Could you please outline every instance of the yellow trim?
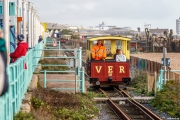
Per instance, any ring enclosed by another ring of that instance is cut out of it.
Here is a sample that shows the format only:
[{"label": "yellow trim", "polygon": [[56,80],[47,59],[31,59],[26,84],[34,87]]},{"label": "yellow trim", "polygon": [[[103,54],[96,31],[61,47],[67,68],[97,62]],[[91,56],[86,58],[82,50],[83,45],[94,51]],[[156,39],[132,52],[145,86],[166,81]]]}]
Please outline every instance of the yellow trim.
[{"label": "yellow trim", "polygon": [[103,40],[104,43],[104,40],[110,40],[111,42],[111,52],[113,55],[113,57],[106,57],[106,59],[114,59],[114,55],[116,54],[116,41],[122,41],[122,48],[123,52],[128,60],[130,57],[130,50],[128,50],[128,46],[129,42],[131,39],[126,37],[118,36],[101,36],[97,37],[91,38],[86,42],[89,42],[89,50],[87,50],[87,59],[90,59],[91,58],[91,54],[92,48],[94,45],[93,46],[93,41],[102,40]]},{"label": "yellow trim", "polygon": [[112,54],[116,54],[116,41],[115,40],[111,40],[111,52]]},{"label": "yellow trim", "polygon": [[[127,59],[130,59],[130,43],[131,42],[127,41]],[[129,49],[129,50],[128,51],[128,49]]]},{"label": "yellow trim", "polygon": [[43,25],[44,31],[42,31],[42,36],[44,40],[44,33],[46,32],[47,28],[47,23],[41,23],[42,27]]},{"label": "yellow trim", "polygon": [[121,40],[130,41],[130,38],[125,37],[113,36],[102,36],[98,37],[90,38],[89,41],[93,41],[102,40]]}]

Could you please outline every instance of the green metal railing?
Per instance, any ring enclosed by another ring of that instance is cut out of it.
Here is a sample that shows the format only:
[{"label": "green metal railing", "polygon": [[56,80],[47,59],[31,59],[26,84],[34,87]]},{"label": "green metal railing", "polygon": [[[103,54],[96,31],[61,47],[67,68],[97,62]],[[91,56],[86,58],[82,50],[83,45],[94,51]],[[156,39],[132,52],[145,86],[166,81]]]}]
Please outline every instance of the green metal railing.
[{"label": "green metal railing", "polygon": [[[13,120],[13,117],[20,109],[21,104],[31,80],[34,70],[35,72],[36,66],[39,66],[38,61],[40,60],[42,53],[42,52],[44,49],[44,45],[50,41],[49,39],[45,39],[45,40],[41,42],[35,46],[27,52],[26,56],[19,58],[15,63],[11,64],[7,67],[7,71],[9,82],[9,89],[7,93],[4,96],[0,97],[0,120]],[[79,65],[77,68],[77,72],[76,72],[79,77],[80,78],[75,81],[78,82],[80,87],[79,90],[83,92],[85,91],[84,88],[84,72],[85,71],[81,70],[82,66],[81,61]],[[79,52],[78,57],[80,62],[81,60],[82,62],[82,52],[80,49],[76,52]],[[24,63],[26,63],[27,67],[27,69],[24,69]],[[60,49],[60,45],[59,45],[58,49],[59,51]],[[64,89],[62,88],[54,88],[57,89]],[[74,80],[71,80],[71,82],[74,82]],[[60,58],[65,58],[63,57],[57,57]],[[43,83],[46,84],[46,81]],[[75,60],[75,57],[71,57],[74,58]],[[46,77],[45,77],[45,81],[46,80]],[[46,76],[46,74],[45,72],[45,76]],[[66,72],[68,71],[63,71]],[[74,72],[76,71],[71,71]]]},{"label": "green metal railing", "polygon": [[[74,90],[76,94],[77,90],[83,92],[84,94],[85,90],[84,87],[85,89],[84,83],[85,85],[84,81],[85,82],[84,76],[84,72],[83,70],[77,71],[80,76],[81,77],[78,77],[77,81],[76,78],[76,71],[47,71],[45,70],[41,72],[45,73],[44,74],[44,80],[40,80],[44,82],[44,88],[48,87],[47,86],[47,82],[52,82],[56,83],[63,82],[70,82],[74,83],[73,82],[75,83],[75,87],[73,88],[53,88],[51,89],[58,90]],[[47,73],[53,73],[51,72],[55,73],[59,72],[57,73],[74,73],[75,80],[59,80],[55,79],[57,80],[53,79],[54,80],[50,79],[47,80]],[[76,87],[76,86],[77,82],[79,87]]]},{"label": "green metal railing", "polygon": [[[42,55],[42,51],[34,51],[34,49],[43,49],[43,43],[41,42],[35,46],[27,52],[26,56],[19,58],[15,63],[11,64],[7,67],[7,71],[9,83],[9,89],[7,93],[4,96],[0,97],[0,120],[13,120],[13,117],[20,109],[21,104],[31,80],[33,73],[35,70],[35,66],[32,65],[34,64],[38,64],[38,62],[40,58],[34,58],[33,56],[35,55],[40,57]],[[24,69],[24,63],[26,63],[27,67],[27,69]],[[46,38],[44,41],[46,42]]]},{"label": "green metal railing", "polygon": [[[167,77],[165,80],[163,76],[165,71],[166,72],[168,71],[166,70],[167,71],[162,70],[161,68],[158,78],[158,79],[156,83],[157,84],[156,88],[159,90],[163,90],[162,89],[163,84],[166,84],[166,81],[168,81]],[[180,72],[180,70],[170,70],[170,72]]]},{"label": "green metal railing", "polygon": [[[37,64],[39,65],[34,64],[34,66],[60,66],[73,67],[76,69],[74,70],[65,70],[67,71],[59,70],[50,70],[52,71],[45,70],[40,72],[44,73],[44,79],[40,81],[44,82],[44,88],[48,87],[46,86],[47,82],[73,82],[75,83],[75,87],[73,88],[53,88],[51,89],[60,90],[75,90],[75,92],[78,90],[82,92],[85,92],[85,88],[84,81],[85,81],[84,76],[84,70],[82,70],[82,50],[80,48],[75,50],[76,49],[60,49],[60,41],[59,43],[59,47],[57,48],[56,46],[52,47],[48,47],[45,45],[46,47],[43,49],[33,49],[36,51],[55,51],[53,50],[58,51],[69,51],[74,52],[74,56],[69,57],[65,56],[67,57],[59,56],[60,55],[56,56],[41,57],[33,56],[36,58],[47,58],[45,59],[52,58],[59,58],[74,59],[74,61],[78,59],[79,60],[79,64],[75,66],[60,64]],[[75,80],[51,80],[47,79],[47,73],[73,73],[74,75]],[[46,44],[52,44],[52,41],[49,39],[47,42],[46,40]],[[77,86],[76,84],[78,84],[78,88]],[[77,75],[78,77],[75,76]]]}]

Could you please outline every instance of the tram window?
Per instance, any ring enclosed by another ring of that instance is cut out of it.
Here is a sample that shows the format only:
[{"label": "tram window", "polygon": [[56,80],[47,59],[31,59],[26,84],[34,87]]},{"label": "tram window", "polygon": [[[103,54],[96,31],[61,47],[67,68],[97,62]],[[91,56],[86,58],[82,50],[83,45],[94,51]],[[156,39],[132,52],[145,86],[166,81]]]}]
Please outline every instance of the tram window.
[{"label": "tram window", "polygon": [[104,44],[106,47],[106,51],[107,57],[111,57],[112,56],[111,49],[111,41],[110,40],[106,40],[105,39]]},{"label": "tram window", "polygon": [[116,43],[116,49],[122,49],[122,41],[117,40]]}]

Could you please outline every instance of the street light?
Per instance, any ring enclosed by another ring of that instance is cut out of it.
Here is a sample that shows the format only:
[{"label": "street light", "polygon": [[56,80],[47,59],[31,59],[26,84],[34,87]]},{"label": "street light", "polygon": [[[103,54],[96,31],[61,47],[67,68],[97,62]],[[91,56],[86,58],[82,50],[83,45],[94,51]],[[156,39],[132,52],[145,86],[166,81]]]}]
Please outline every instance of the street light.
[{"label": "street light", "polygon": [[148,52],[148,45],[149,39],[150,33],[149,35],[150,32],[148,28],[145,28],[146,38],[147,36],[146,45],[146,52]]}]

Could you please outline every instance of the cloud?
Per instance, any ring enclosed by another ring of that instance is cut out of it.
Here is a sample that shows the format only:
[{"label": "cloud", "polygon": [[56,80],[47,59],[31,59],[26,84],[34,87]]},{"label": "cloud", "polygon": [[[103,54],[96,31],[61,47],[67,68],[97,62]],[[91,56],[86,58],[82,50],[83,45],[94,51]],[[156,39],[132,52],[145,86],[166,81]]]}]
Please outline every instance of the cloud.
[{"label": "cloud", "polygon": [[179,0],[53,0],[49,1],[39,0],[29,0],[35,3],[34,4],[39,12],[42,19],[42,21],[53,22],[65,23],[75,25],[81,25],[81,24],[86,26],[97,25],[101,22],[103,21],[109,24],[109,25],[126,26],[133,26],[135,27],[141,25],[139,24],[144,24],[144,22],[151,24],[155,27],[157,26],[167,28],[165,27],[170,27],[175,29],[175,19],[179,17],[180,13]]},{"label": "cloud", "polygon": [[72,4],[68,6],[67,7],[72,10],[76,10],[80,8],[76,5],[74,4]]},{"label": "cloud", "polygon": [[83,8],[87,10],[94,10],[96,5],[95,3],[87,3],[83,5]]}]

